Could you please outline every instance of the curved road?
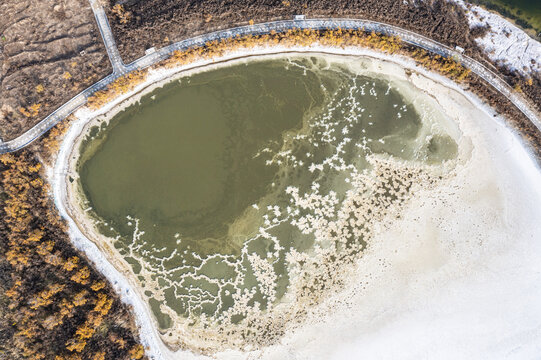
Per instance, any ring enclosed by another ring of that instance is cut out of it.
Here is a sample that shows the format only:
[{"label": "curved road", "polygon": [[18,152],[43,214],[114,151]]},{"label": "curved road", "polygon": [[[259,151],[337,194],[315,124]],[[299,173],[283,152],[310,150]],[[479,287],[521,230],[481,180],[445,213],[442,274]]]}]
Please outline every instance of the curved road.
[{"label": "curved road", "polygon": [[298,19],[277,21],[238,27],[211,33],[177,42],[146,55],[127,65],[123,63],[119,53],[105,13],[97,0],[89,0],[93,10],[113,68],[113,73],[86,89],[63,105],[22,135],[12,140],[0,143],[0,153],[12,152],[24,147],[32,142],[86,103],[88,98],[97,91],[104,89],[109,84],[119,77],[129,72],[145,68],[169,57],[172,52],[204,45],[208,41],[218,40],[238,36],[267,34],[273,31],[281,32],[291,29],[313,29],[317,30],[336,29],[363,29],[367,31],[374,31],[385,35],[398,36],[402,42],[407,43],[446,57],[454,57],[464,66],[485,80],[506,97],[541,131],[541,121],[539,115],[531,109],[526,100],[512,89],[502,78],[478,62],[442,44],[418,34],[388,24],[358,19]]}]

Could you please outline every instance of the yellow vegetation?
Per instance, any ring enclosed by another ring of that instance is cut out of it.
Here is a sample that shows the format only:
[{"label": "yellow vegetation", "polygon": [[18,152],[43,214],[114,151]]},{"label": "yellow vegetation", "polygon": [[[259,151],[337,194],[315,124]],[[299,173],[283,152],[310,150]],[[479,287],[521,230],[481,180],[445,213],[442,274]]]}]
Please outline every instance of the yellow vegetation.
[{"label": "yellow vegetation", "polygon": [[[461,81],[468,77],[470,70],[463,67],[453,59],[430,54],[422,49],[417,49],[412,52],[408,52],[403,48],[399,37],[387,36],[373,32],[368,33],[363,30],[345,30],[341,29],[320,31],[307,29],[295,29],[282,32],[272,31],[268,34],[255,36],[250,35],[207,42],[204,46],[191,48],[183,51],[174,51],[170,58],[155,66],[175,67],[185,65],[200,59],[212,59],[222,56],[227,52],[239,49],[247,49],[260,46],[278,45],[286,47],[299,46],[308,46],[319,44],[324,46],[355,47],[366,47],[388,53],[403,53],[413,56],[418,63],[447,75],[456,80]],[[104,90],[96,92],[88,101],[88,106],[94,110],[99,108],[108,102],[133,89],[147,78],[147,70],[139,70],[117,79]],[[249,24],[254,24],[253,20],[249,20]]]},{"label": "yellow vegetation", "polygon": [[131,349],[130,349],[129,353],[132,359],[136,359],[137,360],[141,359],[144,355],[144,349],[142,345],[139,344],[137,345]]},{"label": "yellow vegetation", "polygon": [[29,117],[36,117],[39,113],[40,107],[41,109],[41,104],[37,103],[35,103],[28,107],[29,108],[20,107],[19,110],[24,116]]},{"label": "yellow vegetation", "polygon": [[40,292],[29,301],[30,308],[34,310],[42,306],[46,306],[52,303],[53,301],[52,297],[56,294],[64,289],[65,285],[53,284],[47,289]]},{"label": "yellow vegetation", "polygon": [[47,136],[42,138],[42,143],[41,150],[43,153],[45,159],[49,159],[53,157],[51,156],[58,151],[60,144],[60,140],[67,130],[68,130],[72,120],[71,116],[57,124],[48,132]]},{"label": "yellow vegetation", "polygon": [[90,275],[90,272],[89,268],[85,266],[77,271],[70,279],[75,282],[84,285],[88,283],[89,281],[88,279]]},{"label": "yellow vegetation", "polygon": [[93,311],[97,312],[103,316],[105,316],[109,311],[112,305],[113,301],[113,299],[109,298],[104,294],[103,293],[99,293],[98,295],[98,299],[95,306]]},{"label": "yellow vegetation", "polygon": [[146,79],[147,71],[145,70],[139,70],[130,73],[126,75],[119,78],[112,83],[104,90],[98,91],[94,94],[88,99],[88,106],[92,109],[98,109],[106,103],[119,96],[131,90]]},{"label": "yellow vegetation", "polygon": [[[24,150],[20,152],[0,155],[0,185],[3,195],[0,199],[0,208],[3,222],[0,242],[11,279],[8,283],[0,283],[0,289],[5,304],[2,313],[3,330],[8,326],[12,335],[6,342],[9,346],[0,352],[9,358],[50,359],[61,360],[103,359],[99,351],[115,348],[122,358],[128,358],[128,350],[125,344],[133,344],[133,336],[124,330],[119,335],[117,327],[127,329],[118,321],[120,313],[110,314],[115,299],[110,297],[104,281],[91,272],[85,260],[74,255],[65,241],[64,226],[56,213],[52,211],[47,187],[42,178],[42,166],[35,156]],[[104,337],[104,348],[98,348],[96,342],[92,339],[97,331]],[[61,340],[65,348],[47,348],[52,339]]]},{"label": "yellow vegetation", "polygon": [[57,316],[52,315],[48,317],[42,322],[42,324],[46,329],[51,330],[60,325],[63,323],[62,318]]},{"label": "yellow vegetation", "polygon": [[97,353],[92,357],[92,360],[105,360],[105,352],[102,351]]},{"label": "yellow vegetation", "polygon": [[123,6],[124,5],[118,4],[114,6],[113,6],[111,10],[113,14],[115,14],[121,24],[125,24],[129,22],[131,18],[131,12],[126,11]]},{"label": "yellow vegetation", "polygon": [[103,281],[96,281],[91,285],[91,289],[96,292],[104,288],[105,286],[105,282]]},{"label": "yellow vegetation", "polygon": [[89,326],[89,324],[84,324],[84,325],[78,328],[76,332],[76,335],[80,337],[82,339],[86,339],[91,338],[94,333],[95,329]]},{"label": "yellow vegetation", "polygon": [[435,70],[454,79],[454,80],[461,81],[467,78],[472,70],[465,68],[461,65],[453,58],[446,58],[439,55],[434,55],[429,53],[423,49],[415,49],[410,55],[415,59],[417,63],[422,65],[432,70]]},{"label": "yellow vegetation", "polygon": [[83,340],[71,339],[67,342],[66,343],[66,348],[71,351],[81,352],[84,348],[86,345],[86,341]]},{"label": "yellow vegetation", "polygon": [[201,58],[208,59],[219,57],[229,51],[243,48],[247,49],[259,46],[279,45],[284,47],[301,46],[310,46],[316,44],[320,44],[324,46],[338,46],[343,47],[350,46],[367,47],[390,53],[394,53],[400,50],[400,39],[397,37],[390,37],[374,33],[367,33],[361,30],[333,30],[319,31],[306,29],[304,30],[297,29],[279,33],[273,30],[267,35],[238,37],[207,42],[205,46],[192,48],[184,51],[175,51],[170,58],[163,63],[167,67],[174,67],[190,63]]},{"label": "yellow vegetation", "polygon": [[76,269],[79,259],[77,256],[73,256],[69,258],[68,258],[63,265],[63,268],[67,271],[72,271],[75,267]]},{"label": "yellow vegetation", "polygon": [[82,290],[73,297],[73,299],[72,304],[75,306],[80,306],[84,305],[87,301],[87,300],[86,296],[88,295],[88,291],[86,290]]}]

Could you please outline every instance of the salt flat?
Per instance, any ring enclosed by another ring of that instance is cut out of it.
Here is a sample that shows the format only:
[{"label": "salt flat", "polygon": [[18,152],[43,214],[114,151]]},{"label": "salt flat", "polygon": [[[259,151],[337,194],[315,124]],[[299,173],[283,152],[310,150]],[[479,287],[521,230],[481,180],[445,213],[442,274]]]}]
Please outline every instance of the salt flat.
[{"label": "salt flat", "polygon": [[[488,353],[497,358],[508,356],[527,357],[538,352],[541,322],[539,271],[536,260],[540,254],[541,230],[536,226],[541,216],[540,172],[518,139],[505,125],[503,120],[496,117],[473,97],[466,97],[451,81],[417,68],[405,59],[387,59],[399,64],[393,67],[395,76],[406,77],[402,67],[410,67],[419,72],[409,79],[413,84],[434,97],[458,125],[463,135],[461,156],[463,160],[449,179],[435,191],[419,194],[409,204],[400,221],[381,225],[374,240],[357,265],[357,276],[351,278],[347,290],[332,297],[312,311],[305,325],[286,334],[280,344],[260,350],[246,353],[228,351],[216,354],[216,358],[233,359],[250,357],[304,359],[349,358],[363,355],[380,358],[402,357],[477,358]],[[97,248],[79,233],[73,221],[71,227],[75,241],[98,264],[98,268],[116,284],[126,300],[134,305],[142,331],[143,340],[157,358],[193,357],[186,353],[173,353],[164,347],[151,323],[150,314],[137,295],[137,290],[108,262]],[[64,214],[61,172],[70,144],[80,127],[74,126],[66,138],[57,163],[54,186],[57,203]],[[386,57],[380,54],[349,49],[311,49],[318,51]]]}]

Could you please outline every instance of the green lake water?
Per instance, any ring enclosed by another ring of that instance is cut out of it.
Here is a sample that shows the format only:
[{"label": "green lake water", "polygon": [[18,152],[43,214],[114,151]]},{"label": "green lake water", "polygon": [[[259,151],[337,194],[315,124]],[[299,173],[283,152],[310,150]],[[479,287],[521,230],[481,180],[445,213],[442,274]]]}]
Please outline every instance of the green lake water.
[{"label": "green lake water", "polygon": [[486,7],[495,10],[504,16],[516,20],[517,24],[525,28],[531,28],[541,37],[541,1],[537,0],[473,0],[472,3],[484,5]]},{"label": "green lake water", "polygon": [[[457,144],[437,123],[438,114],[419,99],[416,107],[386,79],[357,73],[344,62],[317,56],[297,57],[252,61],[190,76],[156,90],[112,119],[109,126],[93,130],[82,146],[79,167],[81,187],[95,218],[104,234],[116,239],[113,244],[134,269],[163,332],[184,319],[191,326],[214,324],[241,324],[255,314],[269,314],[285,299],[292,304],[304,301],[317,302],[316,294],[340,279],[330,265],[347,264],[362,251],[370,237],[370,215],[383,216],[388,207],[403,200],[418,172],[405,169],[403,162],[436,165],[457,155]],[[390,170],[387,161],[402,160],[395,170]],[[374,156],[388,159],[375,161]],[[418,107],[427,111],[420,115]]]}]

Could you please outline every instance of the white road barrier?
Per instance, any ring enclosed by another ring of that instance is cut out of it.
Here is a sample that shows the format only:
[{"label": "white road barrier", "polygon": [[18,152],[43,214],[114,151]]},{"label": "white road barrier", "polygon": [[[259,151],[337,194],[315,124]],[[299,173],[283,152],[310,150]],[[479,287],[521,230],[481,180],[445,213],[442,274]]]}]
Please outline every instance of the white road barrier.
[{"label": "white road barrier", "polygon": [[13,152],[26,146],[45,133],[51,128],[85,104],[88,98],[97,91],[104,89],[116,79],[130,72],[145,68],[166,59],[175,51],[188,49],[192,47],[202,46],[209,41],[218,40],[239,36],[268,34],[272,31],[281,32],[293,29],[329,30],[336,29],[362,29],[368,32],[372,31],[389,36],[399,36],[402,42],[416,46],[445,57],[452,57],[456,59],[464,66],[483,79],[507,98],[541,131],[541,116],[529,106],[528,102],[499,76],[477,61],[452,48],[411,31],[387,24],[361,19],[307,19],[297,16],[292,20],[285,20],[242,26],[210,33],[174,43],[146,55],[127,65],[123,63],[119,53],[108,21],[105,12],[97,0],[89,0],[91,5],[110,59],[113,67],[113,73],[89,87],[63,105],[22,135],[12,140],[0,143],[0,153]]}]

